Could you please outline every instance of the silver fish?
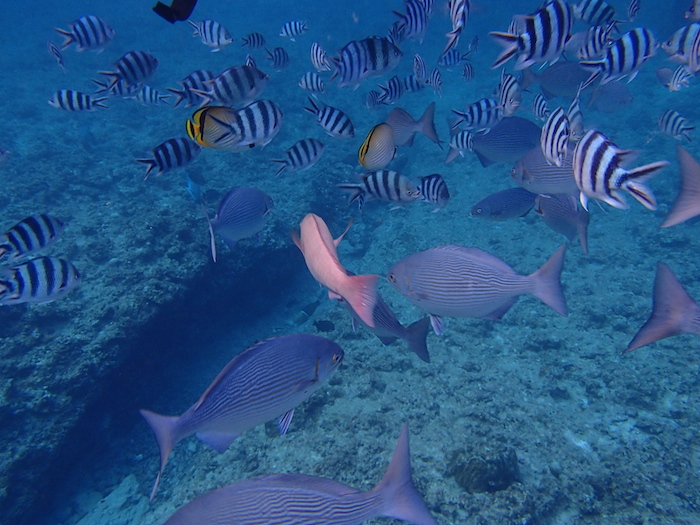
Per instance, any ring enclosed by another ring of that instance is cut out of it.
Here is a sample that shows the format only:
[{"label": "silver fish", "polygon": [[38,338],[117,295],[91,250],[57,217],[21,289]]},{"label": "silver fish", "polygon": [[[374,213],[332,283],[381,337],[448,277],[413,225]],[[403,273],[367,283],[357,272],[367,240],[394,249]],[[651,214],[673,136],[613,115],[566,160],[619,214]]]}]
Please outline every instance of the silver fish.
[{"label": "silver fish", "polygon": [[537,196],[535,203],[535,212],[542,217],[545,224],[552,230],[565,236],[571,241],[574,239],[577,234],[584,254],[588,254],[587,233],[587,229],[590,219],[589,213],[585,210],[579,207],[577,200],[573,195],[567,194],[546,195],[542,194]]},{"label": "silver fish", "polygon": [[316,116],[318,124],[332,137],[345,139],[354,137],[354,127],[349,117],[341,110],[324,104],[319,101],[318,103],[312,98],[308,98],[311,107],[304,107],[305,110]]},{"label": "silver fish", "polygon": [[70,30],[66,30],[55,28],[56,31],[65,38],[60,49],[64,49],[74,43],[77,51],[81,52],[87,50],[102,51],[107,44],[113,39],[115,32],[104,20],[92,15],[79,18],[69,24]]},{"label": "silver fish", "polygon": [[667,135],[678,140],[682,140],[683,137],[690,142],[692,140],[689,134],[689,132],[695,129],[695,126],[689,125],[688,120],[684,117],[674,110],[667,110],[658,118],[658,124],[661,131]]},{"label": "silver fish", "polygon": [[432,102],[426,109],[423,114],[418,120],[414,120],[412,116],[405,110],[401,108],[397,108],[393,109],[386,119],[386,123],[391,126],[394,131],[394,142],[396,146],[412,146],[415,135],[419,132],[441,147],[441,142],[437,134],[434,122],[435,106],[435,102]]},{"label": "silver fish", "polygon": [[342,48],[338,57],[329,57],[330,63],[333,73],[331,80],[338,78],[338,87],[356,86],[365,79],[389,73],[397,66],[403,54],[388,38],[378,37],[370,37],[359,41],[351,41]]},{"label": "silver fish", "polygon": [[295,41],[295,38],[302,35],[308,31],[308,27],[306,22],[302,21],[294,20],[285,23],[280,31],[279,36],[285,37],[290,39],[291,41]]},{"label": "silver fish", "polygon": [[413,202],[421,196],[419,188],[407,178],[395,171],[383,169],[361,174],[359,183],[349,183],[339,184],[338,187],[349,192],[348,203],[350,205],[357,200],[359,210],[362,210],[366,196],[371,199],[397,203],[409,203]]},{"label": "silver fish", "polygon": [[421,195],[421,201],[435,205],[436,207],[432,212],[436,212],[445,207],[450,199],[449,191],[446,183],[441,175],[436,173],[427,176],[421,177],[419,187]]},{"label": "silver fish", "polygon": [[571,150],[567,153],[562,167],[551,165],[544,156],[542,148],[538,145],[517,161],[511,171],[510,176],[517,184],[533,193],[556,194],[570,194],[579,193],[574,179],[572,162],[573,156]]},{"label": "silver fish", "polygon": [[299,87],[307,91],[314,93],[325,93],[325,85],[321,77],[317,73],[313,72],[308,72],[304,74],[299,83]]},{"label": "silver fish", "polygon": [[486,133],[476,133],[473,138],[473,149],[483,166],[488,166],[493,163],[500,162],[506,162],[511,163],[516,161],[540,143],[541,128],[529,120],[514,116],[502,119]]},{"label": "silver fish", "polygon": [[522,188],[510,188],[490,195],[480,201],[472,207],[470,214],[472,216],[493,221],[503,221],[523,217],[528,214],[534,205],[537,195],[530,192]]},{"label": "silver fish", "polygon": [[122,80],[126,85],[131,86],[140,85],[151,77],[155,71],[158,65],[158,60],[150,53],[143,51],[130,51],[126,53],[115,63],[116,71],[100,71],[100,73],[109,77],[112,84]]},{"label": "silver fish", "polygon": [[62,298],[77,286],[81,280],[81,276],[73,264],[66,260],[52,257],[39,257],[18,265],[0,268],[0,306],[12,305],[24,303],[45,303],[54,301]]}]

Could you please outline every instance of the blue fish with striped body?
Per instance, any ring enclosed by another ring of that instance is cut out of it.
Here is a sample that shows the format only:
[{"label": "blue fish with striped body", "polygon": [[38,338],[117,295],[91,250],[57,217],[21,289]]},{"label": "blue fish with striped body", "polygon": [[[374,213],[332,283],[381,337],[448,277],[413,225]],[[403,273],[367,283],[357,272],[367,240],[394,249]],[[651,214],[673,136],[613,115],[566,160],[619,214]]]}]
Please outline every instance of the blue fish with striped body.
[{"label": "blue fish with striped body", "polygon": [[242,432],[278,417],[280,434],[285,434],[291,422],[295,408],[313,394],[339,366],[344,356],[343,350],[335,343],[322,337],[304,334],[293,334],[269,339],[256,344],[242,352],[226,365],[194,405],[179,416],[163,416],[147,410],[139,411],[153,430],[160,449],[160,469],[151,496],[151,501],[157,490],[168,457],[178,442],[193,434],[206,444],[222,454]]},{"label": "blue fish with striped body", "polygon": [[315,72],[308,72],[304,74],[299,83],[299,87],[307,91],[314,93],[325,93],[325,85],[321,77]]},{"label": "blue fish with striped body", "polygon": [[201,90],[192,88],[189,89],[201,97],[200,108],[215,103],[221,105],[240,106],[249,104],[259,97],[269,81],[269,76],[254,66],[244,65],[230,67],[212,80],[204,81],[206,88]]},{"label": "blue fish with striped body", "polygon": [[152,171],[156,170],[154,175],[159,176],[166,172],[185,167],[195,160],[201,151],[200,145],[186,138],[179,137],[167,140],[154,148],[151,152],[150,157],[137,159],[137,161],[147,165],[147,170],[143,180],[145,180],[149,177]]},{"label": "blue fish with striped body", "polygon": [[327,71],[331,70],[326,52],[317,42],[313,42],[311,48],[310,55],[311,61],[316,70],[320,72]]},{"label": "blue fish with striped body", "polygon": [[177,99],[173,106],[176,107],[183,101],[187,102],[184,106],[188,108],[200,104],[201,96],[194,90],[207,91],[207,83],[217,77],[213,72],[206,70],[196,70],[179,82],[182,89],[179,90],[171,88],[167,90],[176,95]]},{"label": "blue fish with striped body", "polygon": [[483,98],[469,105],[464,112],[452,110],[458,117],[457,121],[452,126],[453,130],[460,126],[466,130],[470,130],[474,129],[481,130],[485,130],[490,128],[497,124],[504,116],[502,107],[496,99],[488,98]]},{"label": "blue fish with striped body", "polygon": [[393,10],[394,14],[399,18],[399,22],[402,29],[402,34],[404,39],[415,39],[422,43],[425,32],[427,28],[428,19],[428,15],[425,4],[421,0],[405,0],[405,4],[406,14]]},{"label": "blue fish with striped body", "polygon": [[87,94],[72,90],[67,90],[63,89],[58,91],[53,94],[52,98],[48,100],[49,105],[58,109],[62,109],[68,111],[92,111],[96,108],[108,108],[103,102],[107,97],[94,98]]},{"label": "blue fish with striped body", "polygon": [[534,295],[561,315],[569,315],[559,278],[563,267],[565,244],[539,269],[529,276],[520,275],[502,260],[481,249],[450,244],[438,246],[409,256],[394,265],[387,275],[389,282],[411,303],[430,314],[433,328],[439,336],[445,327],[440,316],[480,318],[498,320],[514,305],[519,295],[526,294]]},{"label": "blue fish with striped body", "polygon": [[69,24],[70,30],[65,30],[58,28],[54,29],[65,38],[60,49],[65,49],[73,43],[76,45],[76,51],[81,52],[87,50],[92,50],[101,52],[104,48],[114,37],[115,31],[100,18],[93,15],[89,15],[80,18]]},{"label": "blue fish with striped body", "polygon": [[285,68],[289,65],[290,59],[288,54],[284,48],[280,47],[276,47],[271,51],[266,49],[267,59],[271,61],[273,68],[279,71]]},{"label": "blue fish with striped body", "polygon": [[380,76],[389,73],[397,66],[403,54],[389,39],[382,37],[370,37],[359,41],[351,41],[342,48],[338,57],[329,57],[330,64],[333,69],[331,80],[338,78],[338,87],[357,86],[362,81],[370,77]]},{"label": "blue fish with striped body", "polygon": [[135,86],[140,85],[153,75],[158,65],[158,60],[150,53],[143,51],[130,51],[126,53],[115,63],[116,71],[100,71],[100,74],[106,75],[111,79],[110,86],[121,80],[128,86]]},{"label": "blue fish with striped body", "polygon": [[0,268],[0,306],[28,303],[45,303],[57,300],[65,296],[80,283],[81,277],[77,269],[69,262],[63,259],[51,257],[39,257],[15,266]]},{"label": "blue fish with striped body", "polygon": [[242,38],[242,46],[248,47],[252,49],[258,49],[264,47],[266,42],[264,36],[258,32],[254,32]]},{"label": "blue fish with striped body", "polygon": [[281,164],[275,176],[277,176],[288,167],[291,172],[308,169],[317,163],[321,156],[325,148],[324,144],[316,139],[310,138],[299,140],[290,149],[286,151],[284,159],[273,159],[273,162]]},{"label": "blue fish with striped body", "polygon": [[210,52],[218,52],[223,47],[232,43],[233,39],[227,29],[217,21],[207,19],[196,22],[188,20],[189,23],[194,30],[193,37],[200,37],[203,44],[212,48]]},{"label": "blue fish with striped body", "polygon": [[304,107],[305,110],[316,116],[317,121],[322,128],[332,137],[345,139],[354,137],[354,126],[348,115],[341,110],[318,101],[319,103],[309,96],[308,101],[312,107]]},{"label": "blue fish with striped body", "polygon": [[386,472],[380,483],[370,491],[362,492],[330,479],[299,474],[276,474],[254,478],[206,493],[182,507],[164,525],[271,525],[275,524],[316,525],[359,525],[370,519],[381,516],[391,517],[418,525],[437,525],[413,483],[411,475],[408,427],[405,423]]},{"label": "blue fish with striped body", "polygon": [[421,194],[421,201],[435,205],[436,207],[432,212],[436,212],[445,207],[450,199],[449,191],[446,183],[440,174],[435,173],[420,178],[419,190]]},{"label": "blue fish with striped body", "polygon": [[285,23],[280,31],[279,36],[285,37],[290,39],[291,41],[295,41],[295,37],[303,34],[308,31],[308,27],[306,21],[298,21],[290,21]]},{"label": "blue fish with striped body", "polygon": [[0,236],[0,259],[4,259],[2,264],[11,264],[22,258],[38,252],[49,247],[58,241],[65,228],[64,223],[55,217],[45,214],[41,214],[24,218]]}]

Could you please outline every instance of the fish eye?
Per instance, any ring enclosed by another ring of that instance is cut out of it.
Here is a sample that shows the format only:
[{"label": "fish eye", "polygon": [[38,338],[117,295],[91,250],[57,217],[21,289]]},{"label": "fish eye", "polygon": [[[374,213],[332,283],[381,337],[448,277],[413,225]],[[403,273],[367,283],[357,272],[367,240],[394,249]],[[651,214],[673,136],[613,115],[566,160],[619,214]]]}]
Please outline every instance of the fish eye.
[{"label": "fish eye", "polygon": [[483,209],[481,208],[476,208],[478,209],[474,210],[474,215],[478,215],[482,213],[483,213]]},{"label": "fish eye", "polygon": [[339,354],[334,354],[332,357],[332,363],[334,364],[340,361],[340,357]]},{"label": "fish eye", "polygon": [[388,275],[388,279],[391,283],[395,283],[397,282],[397,278],[396,278],[395,274],[392,273]]}]

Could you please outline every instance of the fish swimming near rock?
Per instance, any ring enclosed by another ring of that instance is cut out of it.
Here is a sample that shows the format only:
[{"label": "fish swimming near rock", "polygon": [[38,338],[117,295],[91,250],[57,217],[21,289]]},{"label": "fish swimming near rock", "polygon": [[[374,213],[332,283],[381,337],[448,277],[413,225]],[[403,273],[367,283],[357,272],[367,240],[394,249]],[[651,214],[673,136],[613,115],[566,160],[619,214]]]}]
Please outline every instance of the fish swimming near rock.
[{"label": "fish swimming near rock", "polygon": [[310,213],[305,216],[300,225],[300,233],[292,232],[292,239],[302,253],[308,269],[317,282],[329,289],[329,297],[341,296],[368,326],[374,328],[375,324],[373,314],[377,299],[376,285],[379,275],[349,275],[338,259],[337,250],[338,245],[349,228],[344,231],[337,239],[333,239],[328,227],[321,217]]},{"label": "fish swimming near rock", "polygon": [[46,214],[40,214],[24,218],[0,236],[0,260],[4,264],[12,264],[21,259],[48,248],[57,242],[65,229],[65,225],[59,218]]},{"label": "fish swimming near rock", "polygon": [[62,298],[75,288],[81,281],[80,273],[71,262],[53,257],[39,257],[18,265],[7,267],[0,267],[0,306],[28,303],[48,303]]},{"label": "fish swimming near rock", "polygon": [[675,201],[670,211],[661,226],[662,228],[666,228],[680,224],[694,217],[700,215],[700,163],[686,150],[682,146],[677,146],[677,155],[680,166],[681,176],[681,188]]},{"label": "fish swimming near rock", "polygon": [[383,516],[398,519],[418,525],[437,525],[413,483],[411,475],[408,425],[404,424],[390,463],[380,483],[371,490],[364,492],[327,478],[298,474],[273,474],[247,480],[205,493],[185,505],[173,514],[164,525],[259,525],[282,524],[313,525],[358,525],[373,518]]},{"label": "fish swimming near rock", "polygon": [[278,426],[280,434],[286,434],[296,407],[311,396],[330,376],[342,362],[344,353],[340,346],[326,338],[305,334],[293,334],[268,339],[252,346],[238,355],[225,366],[195,404],[179,416],[165,416],[143,409],[139,411],[154,432],[160,450],[160,468],[150,498],[154,498],[168,458],[177,443],[195,433],[198,439],[218,452],[223,453],[242,432],[279,417]]},{"label": "fish swimming near rock", "polygon": [[497,192],[483,199],[473,206],[469,215],[491,221],[503,221],[523,217],[528,214],[535,204],[536,195],[522,188],[511,188]]}]

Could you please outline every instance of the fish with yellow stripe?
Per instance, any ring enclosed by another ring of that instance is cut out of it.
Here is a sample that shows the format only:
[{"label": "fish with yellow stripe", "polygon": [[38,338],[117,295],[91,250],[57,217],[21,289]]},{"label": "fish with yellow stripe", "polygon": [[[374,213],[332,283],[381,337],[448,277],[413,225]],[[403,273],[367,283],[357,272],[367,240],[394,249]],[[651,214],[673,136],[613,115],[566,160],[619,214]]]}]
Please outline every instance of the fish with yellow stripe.
[{"label": "fish with yellow stripe", "polygon": [[394,130],[388,123],[380,123],[373,127],[369,132],[365,140],[359,149],[358,154],[359,163],[366,169],[371,170],[377,170],[386,167],[396,155],[396,148],[394,140]]},{"label": "fish with yellow stripe", "polygon": [[231,149],[241,141],[242,137],[236,130],[239,119],[238,111],[233,108],[221,106],[208,106],[198,110],[193,114],[191,120],[186,121],[186,130],[188,135],[191,139],[201,146],[216,149]]}]

